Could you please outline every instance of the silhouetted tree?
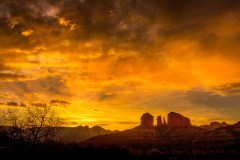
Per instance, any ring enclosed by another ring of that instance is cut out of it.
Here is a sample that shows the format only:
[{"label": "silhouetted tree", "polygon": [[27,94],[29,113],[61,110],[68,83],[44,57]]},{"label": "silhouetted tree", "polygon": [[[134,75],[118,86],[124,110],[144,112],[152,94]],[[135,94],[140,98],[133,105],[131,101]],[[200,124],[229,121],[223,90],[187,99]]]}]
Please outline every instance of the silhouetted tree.
[{"label": "silhouetted tree", "polygon": [[24,116],[22,112],[18,110],[14,107],[15,108],[9,108],[1,111],[0,116],[1,117],[0,124],[1,128],[0,130],[1,134],[2,134],[8,137],[12,140],[17,140],[23,138],[24,133],[23,128],[24,130]]},{"label": "silhouetted tree", "polygon": [[62,120],[59,116],[52,108],[52,107],[46,104],[39,103],[37,104],[32,104],[26,107],[18,109],[20,108],[14,108],[8,109],[1,112],[1,118],[0,122],[1,128],[1,133],[5,134],[6,135],[11,139],[13,140],[17,140],[21,139],[25,141],[34,145],[39,142],[45,142],[53,138],[57,133],[58,129],[62,124]]},{"label": "silhouetted tree", "polygon": [[44,104],[40,106],[38,104],[36,107],[36,105],[29,107],[27,107],[27,114],[25,117],[26,122],[25,123],[25,127],[27,127],[23,130],[27,133],[25,133],[25,137],[27,140],[27,141],[33,143],[31,144],[35,144],[40,141],[43,142],[44,142],[54,137],[55,136],[58,129],[62,124],[62,120],[57,114],[57,113],[52,110],[51,106],[46,106],[48,105]]}]

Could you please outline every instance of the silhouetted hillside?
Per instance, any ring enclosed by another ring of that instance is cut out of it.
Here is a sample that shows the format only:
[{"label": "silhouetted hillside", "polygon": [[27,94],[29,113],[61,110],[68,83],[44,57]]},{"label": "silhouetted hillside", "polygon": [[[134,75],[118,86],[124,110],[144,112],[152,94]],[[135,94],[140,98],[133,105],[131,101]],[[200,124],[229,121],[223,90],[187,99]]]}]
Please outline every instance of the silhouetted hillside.
[{"label": "silhouetted hillside", "polygon": [[[122,131],[112,131],[106,130],[101,127],[97,126],[90,128],[88,126],[68,127],[58,127],[59,134],[48,141],[39,141],[35,144],[29,142],[24,139],[12,139],[4,135],[4,131],[0,134],[0,154],[10,159],[60,159],[102,160],[122,159],[126,160],[131,159],[131,160],[166,159],[219,159],[223,160],[230,159],[239,159],[240,153],[240,122],[233,125],[228,125],[225,127],[221,127],[214,129],[205,129],[201,127],[191,126],[190,127],[188,119],[185,124],[186,117],[183,117],[179,114],[175,114],[173,124],[181,124],[179,125],[168,125],[168,123],[160,123],[156,126],[152,125],[153,121],[151,116],[145,116],[141,119],[143,123],[135,128]],[[220,123],[210,123],[215,126]],[[148,121],[148,117],[152,119]]]},{"label": "silhouetted hillside", "polygon": [[[186,125],[182,125],[174,126],[162,123],[161,125],[154,126],[152,125],[153,121],[151,116],[148,116],[143,122],[143,116],[140,121],[145,123],[134,128],[119,132],[105,135],[100,135],[89,139],[78,144],[83,147],[88,147],[90,146],[102,148],[109,147],[125,148],[129,150],[134,156],[146,157],[171,158],[176,158],[183,157],[187,158],[210,159],[236,159],[236,157],[240,156],[240,122],[236,124],[232,125],[228,125],[224,123],[218,123],[214,122],[209,126],[213,126],[216,128],[208,127],[206,128]],[[179,118],[181,123],[181,114],[177,117],[173,117],[176,119],[176,123]],[[149,122],[146,126],[145,122]]]},{"label": "silhouetted hillside", "polygon": [[219,123],[221,122],[212,122],[208,125],[202,125],[198,127],[208,130],[213,130],[218,128],[223,127],[229,126],[230,125],[225,122]]},{"label": "silhouetted hillside", "polygon": [[60,141],[65,143],[80,142],[88,139],[95,136],[100,135],[112,133],[116,132],[118,131],[114,131],[106,130],[103,128],[99,126],[95,126],[91,128],[90,128],[87,126],[80,126],[76,127],[63,127],[59,128],[59,132],[57,137],[56,138],[57,141]]}]

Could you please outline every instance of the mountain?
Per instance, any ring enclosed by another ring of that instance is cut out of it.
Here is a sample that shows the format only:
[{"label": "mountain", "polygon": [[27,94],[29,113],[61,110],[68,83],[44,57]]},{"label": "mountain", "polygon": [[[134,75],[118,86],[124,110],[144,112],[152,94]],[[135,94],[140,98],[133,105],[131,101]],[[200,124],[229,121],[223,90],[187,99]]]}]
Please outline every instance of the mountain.
[{"label": "mountain", "polygon": [[93,146],[91,147],[109,148],[113,147],[120,148],[124,148],[130,151],[132,155],[139,156],[146,154],[151,157],[158,155],[157,157],[163,157],[168,156],[172,157],[177,157],[180,155],[190,156],[199,157],[204,159],[204,157],[217,157],[220,159],[228,159],[228,156],[236,158],[240,155],[240,123],[237,124],[219,128],[210,131],[197,127],[189,127],[185,128],[181,127],[155,127],[151,129],[146,129],[136,128],[114,133],[103,135],[96,136],[89,139],[78,144],[82,147],[86,147]]},{"label": "mountain", "polygon": [[85,146],[94,146],[98,147],[103,146],[115,146],[119,147],[136,148],[142,149],[152,147],[159,147],[168,145],[177,144],[181,142],[186,144],[190,141],[194,139],[196,139],[202,136],[206,130],[196,127],[180,128],[182,127],[172,127],[165,126],[161,127],[155,127],[151,129],[138,128],[130,129],[123,131],[115,133],[105,135],[101,135],[93,137],[81,143],[80,144],[80,145]]},{"label": "mountain", "polygon": [[240,122],[237,123],[232,125],[229,125],[225,127],[217,128],[217,129],[205,132],[204,136],[205,137],[198,140],[198,141],[202,143],[205,142],[212,143],[214,144],[216,142],[220,143],[221,142],[233,143],[238,142],[239,144],[240,136]]},{"label": "mountain", "polygon": [[[207,157],[218,155],[219,157],[224,159],[229,155],[233,157],[240,154],[240,122],[233,125],[228,125],[224,123],[214,123],[216,122],[210,124],[211,127],[205,127],[189,126],[189,121],[185,120],[187,125],[171,125],[165,124],[154,126],[152,124],[152,116],[148,115],[141,118],[142,123],[138,126],[134,128],[119,132],[109,134],[101,135],[96,136],[89,139],[78,144],[82,147],[86,147],[90,146],[97,147],[112,147],[125,148],[129,150],[133,155],[150,154],[152,156],[160,154],[161,155],[175,155],[173,156],[182,155],[196,155],[199,157],[203,157],[207,155]],[[181,122],[179,117],[183,117],[176,113],[174,117],[177,121],[175,122]],[[177,124],[183,124],[181,123],[174,123]]]},{"label": "mountain", "polygon": [[88,139],[95,136],[112,133],[116,132],[118,131],[114,131],[106,130],[103,128],[99,126],[95,126],[91,128],[88,126],[79,126],[75,127],[62,127],[58,128],[58,132],[59,131],[57,136],[56,139],[62,141],[60,142],[68,143],[75,142],[77,143]]},{"label": "mountain", "polygon": [[217,129],[217,128],[229,126],[230,125],[225,122],[219,123],[221,122],[212,122],[208,125],[202,125],[198,127],[211,131],[209,130],[212,130]]}]

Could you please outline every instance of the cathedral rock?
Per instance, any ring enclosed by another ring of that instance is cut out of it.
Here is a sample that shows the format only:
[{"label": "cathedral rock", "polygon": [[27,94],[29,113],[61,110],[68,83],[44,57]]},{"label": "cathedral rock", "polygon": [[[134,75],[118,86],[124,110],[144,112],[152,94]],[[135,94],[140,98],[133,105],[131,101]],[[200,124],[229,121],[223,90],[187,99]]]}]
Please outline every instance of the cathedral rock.
[{"label": "cathedral rock", "polygon": [[153,120],[154,115],[153,117],[150,113],[146,113],[142,115],[141,118],[141,126],[145,128],[149,128],[153,127],[154,119]]},{"label": "cathedral rock", "polygon": [[[191,123],[189,118],[185,117],[179,113],[171,112],[169,114],[168,112],[167,123],[164,116],[163,118],[160,114],[157,118],[157,127],[165,126],[168,127],[191,127]],[[140,128],[146,129],[149,128],[153,128],[154,126],[154,116],[147,112],[148,113],[144,113],[141,117],[141,123]]]},{"label": "cathedral rock", "polygon": [[162,122],[162,118],[160,114],[157,118],[157,126],[161,126],[163,123]]},{"label": "cathedral rock", "polygon": [[190,119],[181,115],[181,114],[173,112],[170,112],[168,115],[168,126],[171,127],[189,127],[191,126]]}]

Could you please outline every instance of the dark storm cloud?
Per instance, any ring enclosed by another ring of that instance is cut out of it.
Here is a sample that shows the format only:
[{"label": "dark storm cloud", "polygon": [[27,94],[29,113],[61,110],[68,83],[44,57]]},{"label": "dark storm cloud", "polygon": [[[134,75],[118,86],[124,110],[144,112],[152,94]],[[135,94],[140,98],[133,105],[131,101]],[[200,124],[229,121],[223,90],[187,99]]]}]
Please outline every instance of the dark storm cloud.
[{"label": "dark storm cloud", "polygon": [[12,106],[25,107],[26,107],[26,104],[24,103],[20,103],[12,101],[10,101],[5,103],[1,102],[0,101],[0,105]]},{"label": "dark storm cloud", "polygon": [[69,122],[73,125],[78,125],[79,123],[75,121],[71,121]]},{"label": "dark storm cloud", "polygon": [[16,102],[7,102],[6,105],[11,106],[18,106],[20,105]]},{"label": "dark storm cloud", "polygon": [[238,95],[230,95],[222,96],[213,92],[201,91],[195,90],[191,90],[187,92],[186,91],[185,98],[194,104],[200,106],[208,106],[212,108],[220,110],[223,109],[223,110],[226,109],[235,108],[233,109],[239,108],[240,111],[240,96]]},{"label": "dark storm cloud", "polygon": [[227,95],[239,95],[240,93],[240,83],[229,83],[231,84],[227,84],[217,87],[214,88],[215,90]]},{"label": "dark storm cloud", "polygon": [[[42,34],[41,27],[47,34],[51,35],[52,31],[50,28],[54,27],[54,22],[53,18],[56,18],[59,8],[58,10],[57,4],[53,4],[49,1],[25,1],[21,0],[19,1],[4,1],[0,2],[0,6],[8,13],[8,16],[4,15],[0,16],[0,22],[1,20],[0,26],[1,40],[3,40],[1,44],[1,49],[6,48],[31,49],[37,46],[44,44],[45,36],[39,36]],[[25,37],[20,34],[24,31],[28,30],[32,29],[36,35],[32,37]],[[16,24],[14,27],[9,27],[9,23],[14,20]]]},{"label": "dark storm cloud", "polygon": [[[31,97],[34,99],[38,99],[38,95],[35,95],[35,93],[39,94],[52,96],[63,95],[68,95],[68,93],[66,91],[66,87],[64,83],[61,79],[60,77],[43,77],[45,78],[41,78],[33,80],[18,81],[10,82],[4,82],[2,83],[4,87],[3,86],[2,91],[9,92],[13,91],[15,95],[19,97],[17,98],[25,98],[27,99],[30,98],[27,96],[32,95],[29,97]],[[46,96],[45,98],[51,98],[47,96]]]},{"label": "dark storm cloud", "polygon": [[[112,47],[120,51],[130,50],[135,50],[139,52],[144,52],[144,56],[151,57],[155,52],[157,46],[157,51],[164,50],[164,46],[173,41],[182,40],[193,40],[199,43],[203,50],[212,50],[222,52],[226,51],[231,55],[235,55],[240,50],[236,41],[239,39],[240,31],[236,30],[233,34],[226,36],[220,36],[216,28],[219,23],[223,26],[233,23],[238,24],[240,3],[236,0],[214,0],[210,1],[194,0],[196,1],[188,0],[184,1],[176,0],[151,0],[147,1],[141,0],[129,0],[125,1],[119,0],[109,0],[105,1],[93,0],[87,0],[83,3],[78,0],[64,0],[60,1],[50,0],[39,1],[35,0],[27,1],[22,0],[18,1],[5,0],[0,2],[0,6],[1,10],[0,15],[1,20],[0,27],[1,39],[1,48],[14,47],[25,49],[32,49],[38,46],[44,46],[50,49],[55,49],[64,48],[64,50],[79,50],[75,45],[93,39],[102,41],[101,46],[103,52],[108,53]],[[74,31],[69,31],[69,28],[65,26],[59,27],[58,20],[61,16],[72,23],[78,25]],[[18,23],[12,30],[7,24],[7,21],[12,18],[15,18]],[[21,31],[31,29],[35,32],[29,37],[21,36]],[[64,40],[69,40],[70,42],[68,47],[59,44],[59,39]],[[230,20],[226,20],[226,24],[220,22],[221,18],[227,15],[232,15]]]},{"label": "dark storm cloud", "polygon": [[127,121],[120,121],[122,122],[117,122],[115,123],[122,124],[139,124],[139,122]]},{"label": "dark storm cloud", "polygon": [[[235,95],[229,94],[224,96],[217,94],[214,92],[204,91],[196,90],[192,90],[185,93],[185,99],[192,103],[193,105],[200,109],[205,106],[209,107],[209,111],[213,111],[222,115],[227,119],[237,120],[239,119],[240,105],[240,97],[239,95]],[[220,117],[216,117],[214,118],[223,119]],[[213,118],[214,119],[213,117],[209,117],[209,118]]]},{"label": "dark storm cloud", "polygon": [[[168,54],[168,49],[177,48],[174,43],[184,41],[197,43],[199,46],[197,54],[208,56],[212,54],[228,56],[233,56],[238,60],[240,48],[238,44],[240,35],[240,24],[239,20],[240,10],[240,2],[237,0],[214,0],[210,1],[194,0],[196,1],[188,0],[183,1],[177,0],[109,0],[105,1],[95,0],[88,0],[84,1],[76,0],[45,0],[41,1],[33,0],[28,1],[22,0],[17,1],[8,0],[4,1],[0,1],[0,54],[0,71],[2,71],[1,66],[7,66],[6,60],[17,62],[30,62],[27,58],[27,54],[32,54],[36,55],[42,52],[50,52],[58,51],[65,55],[70,55],[66,57],[72,60],[79,61],[80,55],[88,55],[94,52],[101,52],[96,61],[101,61],[112,56],[119,56],[111,64],[107,73],[117,76],[130,74],[127,68],[131,68],[133,73],[145,68],[128,66],[127,64],[133,64],[143,65],[147,60],[150,70],[155,70],[162,62],[157,60]],[[21,54],[17,53],[11,53],[4,51],[10,49],[22,50]],[[90,48],[83,45],[89,42],[94,43]],[[17,68],[11,68],[10,71],[15,72]],[[137,53],[130,56],[129,51]],[[28,31],[32,31],[28,34],[22,34]],[[59,20],[63,20],[62,25]],[[115,52],[111,54],[113,48]]]},{"label": "dark storm cloud", "polygon": [[104,127],[110,125],[107,123],[99,123],[94,126],[100,126]]},{"label": "dark storm cloud", "polygon": [[43,93],[47,93],[59,95],[64,95],[65,93],[65,85],[61,78],[62,77],[43,77],[45,78],[40,78],[35,80],[31,80],[24,82],[19,82],[25,87],[23,88],[27,88],[27,90],[31,90],[33,92]]},{"label": "dark storm cloud", "polygon": [[99,101],[110,100],[118,97],[116,96],[118,95],[111,93],[105,93],[103,92],[99,94]]},{"label": "dark storm cloud", "polygon": [[51,100],[50,103],[56,105],[63,105],[64,106],[69,105],[72,103],[62,100],[54,99],[56,100]]},{"label": "dark storm cloud", "polygon": [[18,79],[25,78],[25,77],[26,76],[17,74],[5,73],[0,73],[0,81],[9,80],[14,80]]}]

